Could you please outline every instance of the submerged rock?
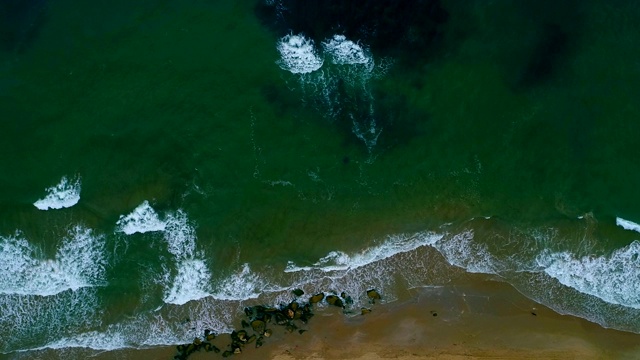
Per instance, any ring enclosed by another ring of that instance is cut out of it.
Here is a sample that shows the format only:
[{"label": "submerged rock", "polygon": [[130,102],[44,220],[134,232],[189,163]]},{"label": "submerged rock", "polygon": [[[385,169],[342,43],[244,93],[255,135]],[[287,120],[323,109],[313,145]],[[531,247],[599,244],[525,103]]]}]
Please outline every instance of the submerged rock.
[{"label": "submerged rock", "polygon": [[304,295],[304,291],[298,288],[292,291],[293,294],[298,297]]},{"label": "submerged rock", "polygon": [[255,347],[257,348],[261,347],[264,343],[264,338],[261,336],[257,338]]},{"label": "submerged rock", "polygon": [[230,356],[234,354],[232,353],[234,352],[227,350],[223,352],[222,356],[225,357],[225,358]]},{"label": "submerged rock", "polygon": [[361,308],[361,315],[363,315],[367,314],[371,312],[371,309],[367,308],[363,308],[365,307]]},{"label": "submerged rock", "polygon": [[372,302],[375,302],[375,300],[379,300],[381,299],[381,295],[374,289],[369,289],[371,290],[367,290],[367,295],[369,299],[371,299]]}]

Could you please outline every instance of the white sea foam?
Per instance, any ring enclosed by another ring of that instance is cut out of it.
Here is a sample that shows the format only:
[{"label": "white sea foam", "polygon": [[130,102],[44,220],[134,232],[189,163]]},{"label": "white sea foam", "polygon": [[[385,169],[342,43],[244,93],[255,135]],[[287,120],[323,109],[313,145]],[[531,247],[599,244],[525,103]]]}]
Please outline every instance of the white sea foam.
[{"label": "white sea foam", "polygon": [[164,237],[167,242],[169,252],[174,255],[177,259],[192,259],[196,254],[196,235],[195,228],[190,223],[187,215],[183,210],[179,210],[174,213],[168,215],[165,224]]},{"label": "white sea foam", "polygon": [[324,60],[318,54],[314,44],[313,40],[306,38],[302,35],[296,35],[290,34],[281,38],[277,44],[277,48],[282,58],[276,62],[282,69],[295,74],[304,74],[314,72],[322,67]]},{"label": "white sea foam", "polygon": [[640,224],[635,223],[631,221],[623,219],[624,218],[617,217],[616,220],[616,225],[621,227],[627,230],[630,230],[635,231],[640,233]]},{"label": "white sea foam", "polygon": [[60,183],[55,186],[46,189],[47,194],[44,198],[37,201],[32,204],[38,209],[43,210],[67,208],[73,206],[78,203],[80,199],[81,183],[80,177],[68,179],[66,176],[61,179]]},{"label": "white sea foam", "polygon": [[374,65],[373,58],[369,52],[359,44],[347,39],[344,35],[334,35],[332,38],[322,43],[325,53],[329,55],[334,64],[343,65],[366,65],[367,68],[372,69]]},{"label": "white sea foam", "polygon": [[170,289],[163,300],[166,303],[181,305],[193,300],[197,300],[211,295],[209,289],[211,281],[211,275],[205,262],[200,259],[188,259],[180,261],[177,265],[178,267],[178,272],[173,281]]},{"label": "white sea foam", "polygon": [[129,214],[125,216],[121,215],[119,219],[116,223],[118,226],[118,230],[123,232],[128,235],[136,233],[144,233],[154,231],[164,231],[166,226],[165,222],[161,221],[157,213],[149,204],[147,200],[145,200]]},{"label": "white sea foam", "polygon": [[389,236],[382,244],[368,248],[358,253],[352,255],[339,251],[333,251],[311,266],[298,266],[290,260],[284,272],[293,272],[315,270],[320,270],[325,272],[350,270],[364,266],[374,262],[382,260],[400,253],[411,251],[421,246],[429,245],[433,245],[441,239],[443,235],[430,232],[421,232],[410,236],[404,235],[397,235]]},{"label": "white sea foam", "polygon": [[173,214],[169,214],[165,223],[164,237],[167,242],[168,250],[174,257],[177,274],[172,277],[166,274],[165,278],[170,279],[166,285],[167,290],[163,301],[166,303],[181,305],[193,300],[197,300],[205,297],[210,296],[211,273],[203,258],[203,254],[197,252],[196,247],[196,235],[195,228],[191,225],[185,212],[181,210],[179,210]]},{"label": "white sea foam", "polygon": [[640,241],[634,241],[629,245],[615,251],[610,256],[587,256],[578,258],[567,252],[544,252],[538,256],[536,261],[543,269],[545,273],[554,278],[564,285],[575,289],[583,293],[595,296],[609,303],[640,309],[640,291],[637,290],[640,283]]},{"label": "white sea foam", "polygon": [[83,329],[95,327],[99,325],[102,313],[95,287],[86,287],[73,291],[64,291],[54,295],[42,296],[36,295],[0,294],[0,329],[11,336],[4,336],[0,338],[0,353],[5,353],[25,348],[25,346],[31,347],[35,344],[47,343],[66,336],[72,336]]},{"label": "white sea foam", "polygon": [[471,273],[482,273],[493,274],[497,272],[495,268],[499,265],[496,260],[484,246],[473,241],[474,237],[473,231],[468,230],[437,242],[434,246],[446,259],[451,264],[460,267]]},{"label": "white sea foam", "polygon": [[0,279],[0,294],[14,294],[50,296],[70,289],[74,291],[83,287],[104,285],[107,261],[105,253],[103,237],[96,235],[90,230],[76,225],[63,240],[54,259],[48,259],[41,255],[42,251],[30,243],[19,233],[13,236],[0,239],[0,271],[3,275]]},{"label": "white sea foam", "polygon": [[257,274],[251,271],[249,264],[245,263],[239,271],[221,281],[213,295],[214,298],[222,300],[245,300],[258,297],[268,286],[268,282]]}]

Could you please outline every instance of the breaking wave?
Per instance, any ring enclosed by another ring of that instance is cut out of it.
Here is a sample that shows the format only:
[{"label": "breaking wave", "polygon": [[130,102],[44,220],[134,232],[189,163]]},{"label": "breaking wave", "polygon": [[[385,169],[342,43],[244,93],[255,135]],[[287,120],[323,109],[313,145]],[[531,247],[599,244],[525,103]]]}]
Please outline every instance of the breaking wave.
[{"label": "breaking wave", "polygon": [[68,179],[65,175],[57,185],[46,189],[47,195],[42,199],[36,201],[33,205],[37,208],[41,210],[58,209],[71,207],[78,203],[80,199],[81,183],[79,176],[74,178]]},{"label": "breaking wave", "polygon": [[104,238],[81,226],[76,226],[70,230],[67,236],[63,240],[54,258],[49,259],[42,255],[43,251],[26,240],[20,233],[9,237],[0,237],[0,271],[3,275],[0,279],[0,294],[38,295],[43,296],[54,295],[67,290],[77,290],[84,287],[101,286],[106,285],[105,274],[107,263],[107,257],[105,251]]}]

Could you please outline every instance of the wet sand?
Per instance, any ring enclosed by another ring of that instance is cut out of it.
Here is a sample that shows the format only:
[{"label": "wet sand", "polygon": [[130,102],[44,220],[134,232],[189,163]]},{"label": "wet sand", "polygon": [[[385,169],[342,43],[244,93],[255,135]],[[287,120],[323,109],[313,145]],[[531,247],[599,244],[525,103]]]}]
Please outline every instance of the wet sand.
[{"label": "wet sand", "polygon": [[[272,324],[273,334],[261,348],[256,349],[254,344],[247,345],[242,353],[230,358],[250,360],[264,359],[281,360],[306,359],[310,360],[333,359],[352,359],[365,360],[388,359],[410,360],[431,359],[640,359],[640,335],[605,328],[576,317],[559,314],[524,297],[506,283],[495,281],[483,275],[470,275],[467,279],[450,286],[411,289],[408,300],[371,304],[372,312],[365,315],[345,316],[340,308],[327,306],[316,309],[314,317],[300,329],[308,331],[288,333],[283,327]],[[172,359],[175,354],[175,346],[142,350],[125,350],[89,355],[95,359]],[[21,358],[40,359],[66,358],[63,353],[44,352]],[[221,354],[198,352],[188,358],[192,360],[222,358]],[[229,341],[229,336],[223,334],[213,342],[224,351]]]}]

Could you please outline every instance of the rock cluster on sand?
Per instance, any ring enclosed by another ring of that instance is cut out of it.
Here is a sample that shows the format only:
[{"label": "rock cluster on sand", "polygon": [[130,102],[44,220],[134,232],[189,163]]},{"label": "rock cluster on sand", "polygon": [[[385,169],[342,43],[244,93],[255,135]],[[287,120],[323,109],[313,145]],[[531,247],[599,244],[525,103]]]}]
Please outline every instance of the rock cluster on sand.
[{"label": "rock cluster on sand", "polygon": [[[278,307],[271,307],[259,305],[244,308],[246,318],[241,321],[242,329],[233,331],[230,335],[232,341],[222,353],[223,358],[237,354],[241,354],[246,346],[255,343],[256,348],[262,347],[266,338],[271,337],[273,330],[267,326],[281,326],[289,333],[296,331],[300,334],[304,333],[307,329],[299,329],[313,317],[312,306],[324,300],[330,305],[345,308],[345,304],[349,305],[353,303],[353,299],[343,291],[339,296],[335,294],[327,295],[321,292],[310,297],[307,303],[303,303],[295,299],[288,304],[282,304]],[[185,360],[194,352],[203,350],[207,352],[221,353],[221,350],[211,342],[217,337],[211,330],[205,330],[203,338],[196,337],[192,343],[179,345],[176,348],[178,353],[174,356],[174,360]],[[367,295],[372,303],[382,297],[375,289],[367,290]],[[297,297],[304,295],[302,289],[296,289],[291,292]],[[363,307],[361,312],[362,316],[372,310]]]}]

